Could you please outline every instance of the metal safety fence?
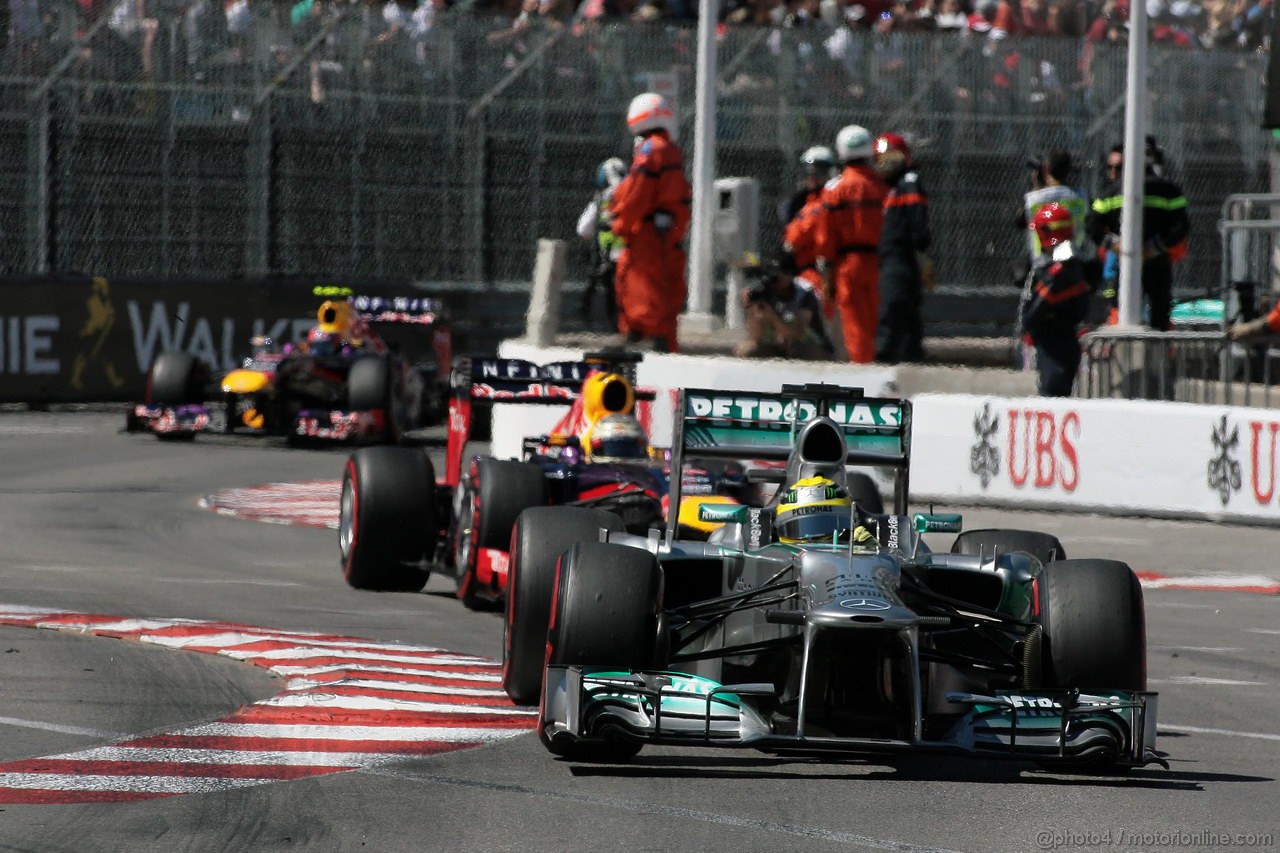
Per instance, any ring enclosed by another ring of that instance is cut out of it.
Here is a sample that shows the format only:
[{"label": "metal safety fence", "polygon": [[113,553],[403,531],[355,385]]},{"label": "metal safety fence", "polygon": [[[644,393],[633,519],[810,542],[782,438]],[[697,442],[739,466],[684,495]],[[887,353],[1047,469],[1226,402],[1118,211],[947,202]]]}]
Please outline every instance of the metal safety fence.
[{"label": "metal safety fence", "polygon": [[[68,1],[37,47],[7,50],[0,78],[0,267],[13,273],[82,272],[119,276],[348,276],[477,282],[527,281],[538,237],[572,238],[575,220],[591,194],[596,163],[631,151],[622,116],[632,95],[654,87],[676,100],[683,140],[692,138],[695,29],[685,26],[599,20],[545,23],[537,16],[520,24],[433,4],[436,16],[423,26],[394,30],[379,3],[215,4],[157,3],[153,25],[124,25],[108,16],[80,21]],[[1026,157],[1050,146],[1067,147],[1081,164],[1075,179],[1087,192],[1099,187],[1104,153],[1123,133],[1125,48],[1061,37],[994,40],[953,34],[831,30],[815,25],[801,29],[731,25],[719,39],[717,174],[754,177],[762,183],[761,244],[772,247],[780,234],[779,207],[796,187],[799,152],[812,144],[832,144],[837,128],[852,122],[909,136],[930,198],[940,283],[952,288],[1016,287],[1011,268],[1026,244],[1013,219],[1027,185]],[[1267,187],[1269,140],[1260,127],[1264,54],[1152,46],[1151,124],[1190,200],[1193,229],[1191,258],[1178,266],[1176,288],[1180,297],[1218,288],[1221,251],[1215,228],[1224,197]],[[587,251],[570,257],[569,278],[586,278]]]},{"label": "metal safety fence", "polygon": [[1093,399],[1160,400],[1209,404],[1269,407],[1280,400],[1280,392],[1273,391],[1273,383],[1280,380],[1280,349],[1271,342],[1244,344],[1230,341],[1222,331],[1162,332],[1101,328],[1083,338],[1084,354],[1076,385],[1076,396]]}]

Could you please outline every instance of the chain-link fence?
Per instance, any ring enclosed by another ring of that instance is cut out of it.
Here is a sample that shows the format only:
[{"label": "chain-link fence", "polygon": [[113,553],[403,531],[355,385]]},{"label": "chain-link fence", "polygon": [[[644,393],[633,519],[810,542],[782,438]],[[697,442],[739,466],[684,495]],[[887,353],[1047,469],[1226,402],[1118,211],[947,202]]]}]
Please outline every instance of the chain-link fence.
[{"label": "chain-link fence", "polygon": [[[684,141],[692,139],[696,29],[624,22],[526,27],[450,11],[424,26],[389,27],[379,4],[244,5],[240,18],[202,0],[160,3],[145,24],[105,14],[92,24],[52,25],[36,48],[9,45],[0,92],[0,265],[14,272],[82,271],[110,275],[216,276],[237,275],[357,276],[481,282],[528,280],[537,237],[573,238],[574,222],[591,194],[596,163],[631,149],[622,118],[631,95],[657,87],[678,101]],[[838,127],[853,122],[909,135],[931,204],[939,280],[950,287],[1006,287],[1025,240],[1013,223],[1027,181],[1026,156],[1055,145],[1071,149],[1080,165],[1076,182],[1090,192],[1100,186],[1099,164],[1123,131],[1126,48],[1065,38],[1009,38],[736,26],[719,38],[717,173],[761,180],[761,244],[768,249],[780,234],[778,207],[796,187],[799,152],[813,144],[831,144]],[[1260,128],[1265,55],[1152,46],[1150,82],[1151,124],[1191,202],[1192,253],[1176,272],[1179,295],[1218,289],[1220,252],[1216,224],[1225,195],[1267,189],[1269,138]],[[572,254],[570,278],[586,278],[586,248]]]}]

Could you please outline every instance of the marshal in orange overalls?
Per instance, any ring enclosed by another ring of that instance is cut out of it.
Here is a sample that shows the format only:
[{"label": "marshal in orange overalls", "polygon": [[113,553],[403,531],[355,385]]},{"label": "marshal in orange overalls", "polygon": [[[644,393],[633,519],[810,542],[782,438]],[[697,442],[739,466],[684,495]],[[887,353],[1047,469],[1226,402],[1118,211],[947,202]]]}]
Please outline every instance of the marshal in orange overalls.
[{"label": "marshal in orange overalls", "polygon": [[625,247],[618,261],[616,279],[619,331],[626,335],[661,339],[672,353],[677,351],[677,319],[686,299],[686,255],[681,245],[690,223],[691,187],[685,176],[682,151],[665,130],[657,130],[644,137],[636,148],[629,174],[616,188],[611,206],[613,233],[625,240]]},{"label": "marshal in orange overalls", "polygon": [[816,252],[819,266],[827,270],[827,296],[832,288],[840,311],[846,348],[852,363],[869,363],[874,360],[880,298],[878,288],[879,262],[879,242],[883,221],[883,205],[889,189],[869,163],[848,163],[840,174],[825,186],[820,197],[823,207],[820,220],[816,227]]}]

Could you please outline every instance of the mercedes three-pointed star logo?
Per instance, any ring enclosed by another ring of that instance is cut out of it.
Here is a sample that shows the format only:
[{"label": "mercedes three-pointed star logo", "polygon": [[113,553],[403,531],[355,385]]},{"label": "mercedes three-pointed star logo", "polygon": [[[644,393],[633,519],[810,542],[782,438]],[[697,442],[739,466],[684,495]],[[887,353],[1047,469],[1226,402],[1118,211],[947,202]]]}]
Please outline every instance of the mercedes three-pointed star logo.
[{"label": "mercedes three-pointed star logo", "polygon": [[840,601],[840,606],[846,608],[851,609],[877,611],[889,610],[890,605],[883,601],[861,598],[852,598]]}]

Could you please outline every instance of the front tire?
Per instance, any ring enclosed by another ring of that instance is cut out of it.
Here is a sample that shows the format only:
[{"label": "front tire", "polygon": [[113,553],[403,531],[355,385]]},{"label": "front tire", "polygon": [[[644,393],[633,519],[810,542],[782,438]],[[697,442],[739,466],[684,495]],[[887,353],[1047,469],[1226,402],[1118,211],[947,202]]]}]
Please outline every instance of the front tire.
[{"label": "front tire", "polygon": [[419,591],[426,585],[430,571],[422,567],[433,555],[438,534],[435,506],[435,478],[431,462],[422,451],[401,448],[377,447],[359,449],[348,459],[343,480],[339,527],[340,558],[346,580],[352,588],[376,591]]},{"label": "front tire", "polygon": [[496,585],[483,585],[476,574],[480,548],[508,550],[517,518],[525,508],[545,505],[546,501],[546,485],[543,470],[533,463],[480,458],[473,463],[469,482],[465,487],[455,534],[455,563],[458,573],[458,597],[469,609],[482,609],[499,594]]},{"label": "front tire", "polygon": [[[653,669],[657,664],[659,615],[663,573],[655,557],[649,552],[625,546],[594,542],[577,542],[561,557],[552,620],[548,636],[547,659],[549,665],[572,666],[598,666],[628,670]],[[640,743],[602,733],[600,740],[580,741],[550,740],[540,719],[540,738],[551,753],[573,760],[605,762],[625,760],[640,752]]]},{"label": "front tire", "polygon": [[540,698],[552,599],[554,595],[557,564],[562,554],[574,543],[596,541],[601,527],[615,533],[622,530],[622,522],[615,514],[602,510],[573,507],[531,507],[518,516],[511,538],[511,556],[506,596],[504,628],[503,687],[514,702],[523,705],[536,705]]},{"label": "front tire", "polygon": [[1127,564],[1119,561],[1098,559],[1064,560],[1046,564],[1037,580],[1039,612],[1037,619],[1043,630],[1043,675],[1045,686],[1053,688],[1116,689],[1139,691],[1146,689],[1146,647],[1144,601],[1139,580]]},{"label": "front tire", "polygon": [[378,411],[383,413],[389,440],[395,444],[401,432],[397,419],[393,380],[389,361],[382,357],[368,356],[357,359],[351,364],[347,381],[347,394],[349,407],[355,411]]},{"label": "front tire", "polygon": [[202,403],[204,371],[200,362],[190,353],[179,351],[162,352],[154,361],[148,375],[146,402],[159,405],[174,406]]}]

